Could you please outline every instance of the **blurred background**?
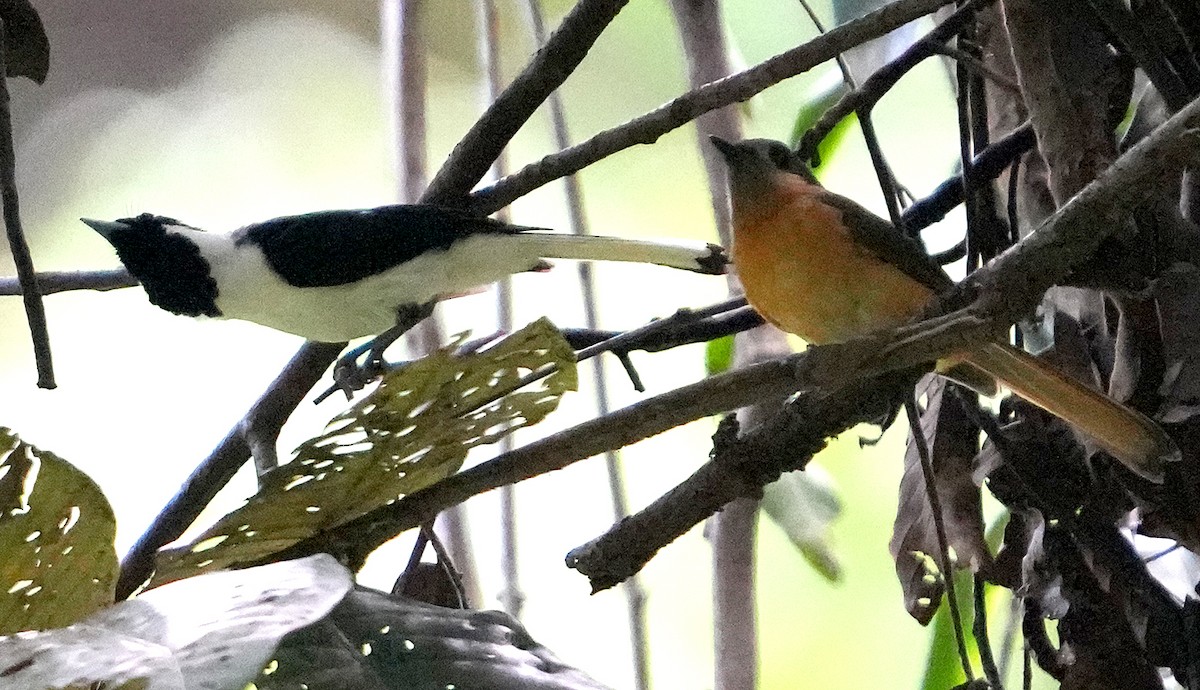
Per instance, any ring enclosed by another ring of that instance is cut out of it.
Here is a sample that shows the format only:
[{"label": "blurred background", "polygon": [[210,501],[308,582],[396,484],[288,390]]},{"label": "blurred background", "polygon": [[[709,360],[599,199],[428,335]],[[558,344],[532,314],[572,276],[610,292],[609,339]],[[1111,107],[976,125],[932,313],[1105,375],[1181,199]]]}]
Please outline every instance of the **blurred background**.
[{"label": "blurred background", "polygon": [[[52,64],[45,86],[15,79],[12,94],[23,215],[38,270],[85,270],[118,266],[110,247],[76,219],[115,218],[150,211],[222,231],[281,214],[391,203],[398,195],[383,79],[378,3],[305,0],[44,0],[36,2],[51,40]],[[20,299],[0,298],[0,424],[83,468],[104,488],[118,516],[118,553],[128,549],[193,468],[231,428],[301,343],[299,339],[252,324],[178,318],[149,305],[140,288],[106,293],[69,292],[46,298],[59,390],[38,390]],[[859,436],[877,433],[866,427],[833,443],[814,464],[829,475],[844,508],[830,535],[843,577],[833,584],[814,571],[773,523],[763,519],[758,534],[760,688],[921,687],[931,634],[907,617],[888,548],[903,450],[903,429],[894,429],[876,447],[859,449]],[[613,521],[603,464],[597,457],[517,488],[524,624],[563,659],[617,688],[631,687],[632,670],[621,590],[590,595],[586,579],[562,565],[565,552],[603,532]],[[586,209],[594,233],[715,240],[712,214],[692,127],[684,127],[655,143],[623,152],[581,173]],[[577,141],[647,111],[687,90],[686,70],[670,10],[665,2],[631,2],[563,89],[568,119]],[[710,551],[699,528],[659,554],[644,571],[653,686],[660,688],[703,688],[712,686]],[[875,122],[898,177],[919,198],[951,172],[958,155],[951,86],[941,64],[928,60],[877,108]],[[475,5],[467,0],[429,2],[429,159],[432,172],[482,109]],[[597,266],[602,327],[625,330],[685,306],[702,306],[724,298],[725,281],[649,267]],[[715,421],[692,424],[626,449],[622,454],[632,508],[639,509],[706,460]],[[730,0],[724,4],[731,42],[747,66],[791,47],[816,34],[798,3]],[[745,106],[747,135],[787,139],[803,105],[839,78],[831,64],[769,90]],[[547,314],[561,327],[583,325],[576,273],[566,262],[549,275],[522,275],[515,280],[516,324]],[[852,131],[820,173],[828,187],[884,212],[862,140]],[[501,588],[495,494],[468,503],[484,608],[497,608]],[[704,376],[704,348],[694,345],[667,353],[633,355],[651,395]],[[511,78],[534,50],[522,4],[500,1],[503,71]],[[457,299],[443,308],[448,332],[491,333],[496,327],[494,295]],[[514,222],[562,228],[566,215],[561,186],[553,183],[514,204]],[[283,452],[318,432],[345,404],[335,396],[318,405],[303,404],[283,432]],[[389,590],[412,546],[407,535],[375,554],[360,581]],[[547,119],[536,116],[508,149],[514,168],[554,150]],[[518,436],[518,444],[595,415],[586,383],[547,422]],[[201,522],[215,520],[255,490],[248,470],[231,484]],[[639,399],[618,367],[610,367],[615,406]],[[544,2],[550,27],[573,4]],[[835,17],[827,0],[815,4],[830,25]],[[11,258],[3,255],[0,267],[12,276]],[[474,461],[495,455],[485,447]]]}]

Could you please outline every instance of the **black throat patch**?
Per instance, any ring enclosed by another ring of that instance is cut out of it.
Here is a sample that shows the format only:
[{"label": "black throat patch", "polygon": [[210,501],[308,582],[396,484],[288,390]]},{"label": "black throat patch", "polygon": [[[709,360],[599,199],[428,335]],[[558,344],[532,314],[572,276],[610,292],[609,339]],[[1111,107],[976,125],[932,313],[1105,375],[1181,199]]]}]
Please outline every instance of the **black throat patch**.
[{"label": "black throat patch", "polygon": [[167,225],[182,225],[173,219],[145,213],[136,217],[117,220],[128,228],[115,231],[108,238],[116,250],[121,261],[142,285],[153,304],[172,313],[190,316],[220,317],[221,313],[216,304],[218,288],[212,276],[209,263],[201,254],[197,245],[188,238],[165,231]]}]

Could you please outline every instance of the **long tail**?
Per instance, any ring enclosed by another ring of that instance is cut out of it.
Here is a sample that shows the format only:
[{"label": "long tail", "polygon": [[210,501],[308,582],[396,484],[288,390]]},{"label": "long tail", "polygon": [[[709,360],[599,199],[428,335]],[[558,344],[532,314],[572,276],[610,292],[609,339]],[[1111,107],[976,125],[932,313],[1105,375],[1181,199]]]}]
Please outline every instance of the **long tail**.
[{"label": "long tail", "polygon": [[1159,425],[1144,415],[1072,379],[1028,353],[1005,344],[995,343],[969,353],[963,359],[990,374],[1019,396],[1066,421],[1093,438],[1100,446],[1132,471],[1151,481],[1162,482],[1164,463],[1180,459],[1180,450]]},{"label": "long tail", "polygon": [[699,243],[671,243],[600,236],[573,235],[541,232],[522,232],[513,236],[530,243],[529,248],[542,258],[593,261],[614,261],[648,263],[713,275],[723,274],[729,261],[724,249],[718,245]]}]

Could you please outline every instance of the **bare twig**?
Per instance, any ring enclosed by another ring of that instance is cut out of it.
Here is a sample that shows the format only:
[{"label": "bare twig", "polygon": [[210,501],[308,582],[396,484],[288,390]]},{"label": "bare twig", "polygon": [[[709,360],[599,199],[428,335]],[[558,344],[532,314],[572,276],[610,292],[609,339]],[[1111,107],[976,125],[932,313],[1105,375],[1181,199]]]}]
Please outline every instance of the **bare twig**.
[{"label": "bare twig", "polygon": [[797,148],[801,156],[806,159],[813,158],[819,145],[840,121],[852,113],[870,109],[909,71],[923,60],[935,54],[932,46],[946,41],[960,31],[974,16],[977,10],[992,0],[973,0],[959,8],[921,40],[913,44],[897,58],[867,78],[858,89],[848,93],[823,115],[819,121],[802,138]]},{"label": "bare twig", "polygon": [[[28,244],[25,238],[20,214],[16,175],[16,164],[7,78],[0,73],[0,199],[3,205],[3,217],[9,243],[19,280],[28,324],[31,334],[38,378],[37,386],[46,389],[56,388],[50,343],[42,297]],[[0,21],[0,65],[5,64],[5,48],[10,37],[6,35],[6,27]]]},{"label": "bare twig", "polygon": [[[980,184],[994,179],[1016,160],[1036,145],[1032,124],[1026,123],[1003,138],[998,140],[974,157],[971,166],[975,181]],[[928,196],[918,201],[904,211],[905,228],[911,232],[922,229],[944,218],[947,213],[963,201],[964,195],[962,177],[957,175],[948,179],[940,185]]]},{"label": "bare twig", "polygon": [[1004,690],[1003,680],[994,658],[988,628],[988,620],[986,594],[987,580],[983,575],[976,573],[973,577],[973,598],[974,618],[972,628],[972,634],[975,639],[980,658],[981,667],[989,686],[993,690]]},{"label": "bare twig", "polygon": [[857,45],[882,35],[934,11],[952,0],[898,0],[859,19],[838,27],[801,46],[780,54],[744,71],[693,90],[650,112],[612,129],[602,132],[571,148],[548,156],[487,188],[474,192],[471,207],[481,213],[488,213],[551,181],[576,172],[614,153],[638,144],[651,144],[663,135],[713,110],[748,99],[779,82],[802,73]]},{"label": "bare twig", "polygon": [[[463,138],[430,184],[425,199],[448,203],[460,202],[464,194],[480,180],[512,137],[554,90],[559,87],[583,59],[601,33],[623,8],[629,0],[579,0],[544,46],[540,49],[523,72],[518,76]],[[508,204],[504,203],[488,209],[484,213],[490,213]]]},{"label": "bare twig", "polygon": [[[124,269],[114,269],[112,270],[72,272],[42,272],[36,274],[40,295],[46,295],[61,292],[79,290],[91,290],[104,291],[137,286],[137,281]],[[0,296],[14,296],[24,294],[19,277],[0,277]]]},{"label": "bare twig", "polygon": [[[500,489],[500,550],[502,586],[498,596],[504,611],[519,619],[522,613],[525,596],[520,583],[520,572],[516,486],[509,485]],[[480,61],[485,78],[483,94],[485,107],[495,101],[503,87],[500,59],[500,21],[495,0],[482,0],[477,3]],[[497,323],[501,332],[511,332],[514,326],[514,310],[512,280],[506,277],[498,283],[496,293]],[[492,179],[497,179],[508,173],[507,152],[503,149],[498,155],[491,169]],[[515,434],[507,434],[500,440],[499,447],[501,452],[511,451],[515,446]],[[495,217],[503,222],[511,222],[508,208],[498,210]],[[555,98],[556,90],[549,98]]]},{"label": "bare twig", "polygon": [[[750,690],[758,685],[758,640],[756,620],[755,537],[760,510],[757,497],[743,497],[728,504],[722,512],[712,517],[705,529],[712,553],[712,594],[713,598],[714,690]],[[695,90],[728,77],[733,72],[719,0],[672,0],[671,5],[687,59],[689,86]],[[709,141],[713,135],[729,140],[742,139],[742,127],[737,109],[728,106],[705,113],[696,120],[696,133],[719,237],[726,245],[734,241],[726,162]],[[735,368],[786,355],[790,350],[786,335],[769,325],[741,333],[735,338],[733,364]],[[764,398],[759,404],[738,410],[738,420],[752,426],[780,402]],[[743,290],[735,274],[727,276],[731,295],[740,295]]]},{"label": "bare twig", "polygon": [[930,46],[936,53],[952,59],[966,67],[973,72],[983,77],[992,83],[1015,94],[1020,94],[1020,88],[1017,83],[987,66],[981,59],[959,48],[940,43],[934,43]]}]

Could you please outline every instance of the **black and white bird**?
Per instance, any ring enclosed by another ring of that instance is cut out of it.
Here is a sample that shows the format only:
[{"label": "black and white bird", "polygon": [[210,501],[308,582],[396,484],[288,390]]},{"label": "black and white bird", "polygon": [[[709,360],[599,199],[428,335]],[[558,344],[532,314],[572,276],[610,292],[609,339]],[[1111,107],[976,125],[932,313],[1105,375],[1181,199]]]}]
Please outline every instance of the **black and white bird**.
[{"label": "black and white bird", "polygon": [[281,217],[250,225],[228,234],[206,232],[176,220],[147,213],[115,221],[81,220],[110,241],[127,270],[142,284],[152,303],[174,314],[247,320],[317,341],[338,342],[381,333],[393,326],[400,309],[468,293],[511,274],[548,269],[548,259],[600,260],[651,263],[708,274],[723,274],[728,258],[717,245],[668,243],[606,237],[557,234],[545,229],[511,225],[453,209],[423,205],[391,205],[372,209],[327,211]]}]

